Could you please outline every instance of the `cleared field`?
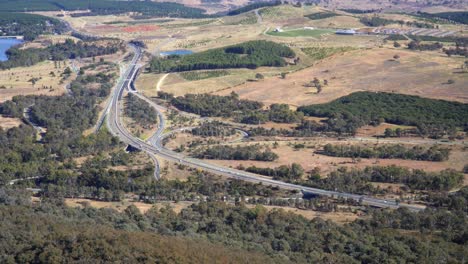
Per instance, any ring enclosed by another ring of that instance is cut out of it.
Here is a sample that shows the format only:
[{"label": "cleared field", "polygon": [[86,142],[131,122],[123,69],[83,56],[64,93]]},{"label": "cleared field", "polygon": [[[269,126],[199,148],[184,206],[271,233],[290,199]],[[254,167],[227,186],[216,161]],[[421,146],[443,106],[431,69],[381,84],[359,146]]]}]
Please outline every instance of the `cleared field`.
[{"label": "cleared field", "polygon": [[319,37],[325,34],[330,34],[334,32],[332,30],[318,29],[310,30],[312,29],[289,29],[291,30],[286,30],[279,32],[275,31],[271,31],[267,32],[268,35],[284,37]]},{"label": "cleared field", "polygon": [[[341,141],[336,139],[318,138],[310,138],[305,140],[293,141],[277,141],[279,145],[277,148],[273,148],[274,138],[270,141],[256,142],[249,143],[251,144],[261,143],[270,145],[272,151],[278,154],[279,158],[273,162],[251,161],[225,160],[207,160],[208,162],[234,168],[240,165],[247,167],[252,166],[273,168],[283,165],[289,165],[293,163],[299,163],[307,172],[318,167],[324,175],[341,167],[356,168],[363,168],[367,166],[380,166],[395,165],[415,169],[419,169],[437,172],[446,169],[452,169],[461,170],[466,162],[466,150],[461,146],[453,146],[451,155],[447,161],[440,162],[420,161],[396,159],[362,159],[354,160],[351,158],[332,157],[314,153],[315,151],[321,149],[326,143],[339,144],[355,144],[373,146],[378,143],[368,142],[361,142],[358,140],[354,142]],[[297,150],[293,146],[297,143],[305,144],[306,148]],[[413,143],[407,146],[414,146]]]},{"label": "cleared field", "polygon": [[335,16],[337,17],[333,17],[316,20],[310,20],[306,23],[309,25],[317,27],[339,28],[357,28],[365,26],[360,22],[358,18],[350,16]]},{"label": "cleared field", "polygon": [[162,202],[154,204],[150,204],[139,202],[135,202],[127,200],[120,202],[113,202],[97,201],[89,199],[75,198],[65,198],[65,204],[70,207],[78,207],[82,208],[86,206],[90,206],[96,208],[110,208],[116,210],[120,212],[124,211],[128,206],[133,205],[139,209],[142,214],[154,207],[158,209],[164,208],[167,205],[171,207],[174,212],[178,213],[192,204],[192,202],[180,202],[176,203],[172,202]]},{"label": "cleared field", "polygon": [[[431,52],[417,52],[406,50],[399,50],[387,48],[370,49],[350,51],[340,56],[333,56],[324,60],[309,68],[290,74],[285,80],[278,77],[267,78],[261,82],[250,82],[216,93],[222,95],[227,95],[233,91],[239,94],[241,98],[261,101],[267,104],[278,103],[285,103],[295,106],[307,104],[324,103],[356,91],[382,91],[416,95],[432,98],[468,102],[468,80],[465,74],[460,73],[460,67],[464,60],[463,58],[447,57],[441,53]],[[317,94],[315,88],[306,87],[305,84],[310,83],[314,77],[323,80],[328,80],[328,86],[324,87],[321,93]],[[392,59],[397,53],[401,57],[397,60]],[[454,80],[453,84],[446,84],[449,79]]]}]

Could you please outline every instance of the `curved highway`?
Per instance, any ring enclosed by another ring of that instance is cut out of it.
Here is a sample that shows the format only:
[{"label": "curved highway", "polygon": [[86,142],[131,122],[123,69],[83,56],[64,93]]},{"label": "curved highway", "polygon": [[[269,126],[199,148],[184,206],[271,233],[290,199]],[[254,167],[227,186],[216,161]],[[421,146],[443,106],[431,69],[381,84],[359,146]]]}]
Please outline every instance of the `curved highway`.
[{"label": "curved highway", "polygon": [[164,118],[160,111],[160,107],[152,101],[142,95],[135,93],[139,97],[150,103],[158,112],[159,120],[158,131],[146,142],[130,134],[122,124],[121,119],[121,99],[125,89],[132,91],[130,87],[139,68],[137,63],[141,56],[142,52],[139,47],[131,46],[135,50],[133,59],[111,95],[107,123],[110,131],[124,142],[132,146],[148,153],[151,157],[158,156],[170,161],[186,165],[231,178],[242,180],[254,183],[260,183],[267,185],[276,186],[283,189],[295,190],[310,194],[339,198],[352,199],[371,206],[386,208],[391,208],[406,207],[412,210],[421,210],[421,207],[404,204],[399,204],[394,200],[389,200],[379,199],[367,196],[325,190],[287,183],[275,180],[255,174],[211,164],[198,159],[190,158],[165,148],[162,143],[165,124]]}]

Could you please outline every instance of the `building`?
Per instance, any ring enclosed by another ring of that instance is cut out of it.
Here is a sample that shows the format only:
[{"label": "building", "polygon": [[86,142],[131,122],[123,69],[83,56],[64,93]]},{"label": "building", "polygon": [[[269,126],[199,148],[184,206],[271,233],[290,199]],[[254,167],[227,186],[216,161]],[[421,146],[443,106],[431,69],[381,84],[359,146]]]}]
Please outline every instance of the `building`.
[{"label": "building", "polygon": [[356,31],[352,29],[348,29],[344,30],[338,30],[334,33],[341,35],[355,35],[356,33]]}]

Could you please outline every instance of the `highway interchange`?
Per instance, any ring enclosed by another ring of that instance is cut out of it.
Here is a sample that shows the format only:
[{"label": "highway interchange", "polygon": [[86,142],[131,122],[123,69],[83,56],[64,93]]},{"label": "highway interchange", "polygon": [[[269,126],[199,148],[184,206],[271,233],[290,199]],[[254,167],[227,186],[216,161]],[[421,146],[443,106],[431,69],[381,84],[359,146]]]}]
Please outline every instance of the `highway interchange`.
[{"label": "highway interchange", "polygon": [[[148,153],[156,165],[155,174],[155,178],[159,179],[159,164],[156,157],[162,158],[166,160],[196,168],[219,175],[240,180],[274,186],[284,189],[301,191],[308,194],[339,198],[352,199],[371,206],[383,208],[392,208],[405,207],[417,211],[422,209],[421,207],[407,204],[400,204],[394,200],[387,200],[375,198],[367,196],[325,190],[287,183],[259,175],[243,171],[211,164],[198,159],[190,158],[165,148],[162,141],[168,134],[163,134],[165,127],[165,120],[163,115],[160,110],[164,108],[130,88],[135,79],[139,68],[138,63],[142,55],[142,50],[138,47],[131,45],[130,46],[134,51],[134,55],[113,91],[110,97],[109,103],[101,120],[106,120],[108,128],[112,134],[120,138],[123,142]],[[122,111],[121,104],[122,97],[126,89],[147,102],[157,110],[159,120],[157,131],[146,142],[129,133],[122,123],[121,118]]]}]

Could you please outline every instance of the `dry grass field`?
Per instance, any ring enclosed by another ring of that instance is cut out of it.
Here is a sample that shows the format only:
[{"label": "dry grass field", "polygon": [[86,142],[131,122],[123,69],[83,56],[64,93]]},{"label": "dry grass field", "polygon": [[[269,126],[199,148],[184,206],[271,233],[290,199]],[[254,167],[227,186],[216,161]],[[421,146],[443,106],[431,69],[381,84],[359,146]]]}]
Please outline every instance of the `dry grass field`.
[{"label": "dry grass field", "polygon": [[11,118],[0,116],[0,128],[5,129],[5,130],[10,128],[17,127],[21,124],[23,123],[20,119],[16,118]]},{"label": "dry grass field", "polygon": [[[4,87],[4,89],[0,89],[0,102],[9,100],[16,95],[28,95],[33,94],[37,95],[41,94],[48,95],[60,95],[65,93],[65,86],[69,80],[73,79],[73,76],[69,77],[63,84],[60,84],[60,75],[69,64],[67,62],[65,67],[63,61],[60,68],[55,68],[54,62],[46,61],[30,67],[19,67],[6,70],[0,71],[0,87]],[[30,80],[34,78],[39,78],[33,87]]]},{"label": "dry grass field", "polygon": [[[153,208],[158,210],[169,206],[175,213],[179,213],[183,210],[191,206],[193,202],[184,201],[174,202],[159,202],[154,204],[150,204],[125,200],[121,202],[113,202],[97,201],[89,199],[75,198],[65,198],[65,204],[70,207],[77,207],[82,208],[86,206],[90,206],[96,208],[108,208],[123,212],[128,206],[133,205],[139,209],[141,213],[145,213],[149,210]],[[357,214],[350,212],[332,212],[328,213],[309,210],[303,210],[289,207],[271,206],[262,206],[268,210],[285,210],[285,211],[300,215],[310,220],[319,217],[325,220],[330,220],[336,223],[341,224],[349,223],[359,218]],[[255,208],[256,205],[247,204],[247,208]]]},{"label": "dry grass field", "polygon": [[[240,165],[247,167],[252,166],[273,168],[283,165],[289,165],[295,162],[301,164],[307,172],[317,167],[321,169],[322,176],[341,167],[356,168],[363,168],[367,166],[383,166],[394,165],[401,166],[413,169],[421,169],[435,172],[450,168],[452,169],[461,170],[466,163],[467,150],[462,146],[451,146],[452,151],[449,160],[441,162],[420,161],[396,159],[362,159],[354,160],[350,158],[331,157],[315,153],[314,152],[321,149],[326,143],[337,144],[358,144],[364,146],[373,146],[377,144],[372,142],[348,141],[343,141],[327,138],[309,138],[297,141],[281,141],[280,137],[277,141],[279,145],[277,148],[273,148],[274,138],[270,141],[258,142],[253,142],[248,144],[255,144],[257,143],[269,145],[273,152],[277,153],[279,158],[273,162],[251,161],[217,160],[206,160],[216,164],[235,168]],[[305,144],[306,148],[296,150],[293,145],[297,143]],[[409,148],[415,144],[408,144]]]},{"label": "dry grass field", "polygon": [[[312,67],[290,74],[285,80],[278,77],[268,78],[260,82],[246,83],[230,89],[224,90],[216,94],[227,95],[233,91],[239,94],[241,98],[261,101],[267,104],[278,103],[285,103],[295,106],[309,104],[324,103],[357,91],[381,91],[408,94],[440,99],[468,102],[468,79],[465,73],[461,73],[459,68],[463,62],[464,58],[449,58],[441,53],[433,52],[418,52],[400,49],[384,48],[371,49],[351,51],[341,56],[333,56],[318,63]],[[316,89],[303,86],[315,77],[321,80],[327,79],[329,83],[320,94],[316,94]],[[397,61],[392,58],[397,54],[401,57]],[[455,80],[453,84],[447,84],[448,79]]]},{"label": "dry grass field", "polygon": [[124,211],[128,206],[133,205],[139,209],[142,214],[154,207],[158,209],[163,208],[167,206],[171,207],[174,212],[178,213],[192,204],[192,202],[180,202],[176,203],[172,202],[162,202],[154,204],[150,204],[139,202],[134,202],[129,200],[125,200],[120,202],[113,202],[97,201],[89,199],[77,198],[65,198],[65,204],[70,207],[78,207],[82,208],[86,206],[89,206],[100,209],[101,208],[110,208],[116,210],[120,212]]}]

